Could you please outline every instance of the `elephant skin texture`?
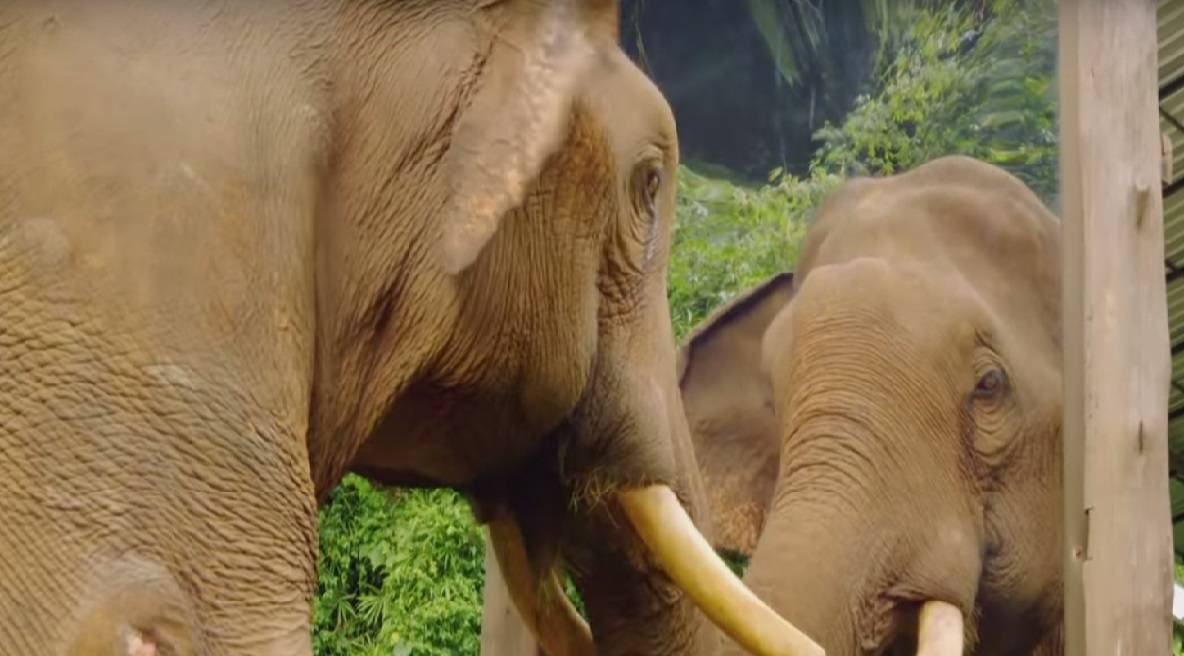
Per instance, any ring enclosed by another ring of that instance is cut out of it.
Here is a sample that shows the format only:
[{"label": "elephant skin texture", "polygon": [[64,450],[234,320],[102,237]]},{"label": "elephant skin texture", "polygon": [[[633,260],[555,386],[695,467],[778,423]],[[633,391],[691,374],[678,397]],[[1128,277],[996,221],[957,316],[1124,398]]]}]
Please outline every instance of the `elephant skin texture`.
[{"label": "elephant skin texture", "polygon": [[310,655],[310,607],[315,585],[317,505],[349,470],[385,484],[454,487],[468,496],[481,520],[497,519],[512,552],[524,555],[525,588],[564,566],[583,589],[600,654],[679,652],[708,636],[687,596],[665,576],[625,519],[613,492],[657,484],[671,486],[693,519],[709,526],[678,390],[665,284],[678,156],[675,123],[663,96],[618,49],[615,3],[448,0],[211,2],[15,1],[0,6],[0,499],[0,654]]},{"label": "elephant skin texture", "polygon": [[682,396],[720,545],[752,557],[744,582],[832,654],[914,654],[919,606],[926,601],[949,602],[962,612],[968,654],[1062,654],[1061,436],[1060,222],[1020,180],[994,166],[964,157],[944,157],[894,177],[850,180],[824,202],[807,236],[797,272],[775,277],[716,313],[697,328],[679,355]]}]

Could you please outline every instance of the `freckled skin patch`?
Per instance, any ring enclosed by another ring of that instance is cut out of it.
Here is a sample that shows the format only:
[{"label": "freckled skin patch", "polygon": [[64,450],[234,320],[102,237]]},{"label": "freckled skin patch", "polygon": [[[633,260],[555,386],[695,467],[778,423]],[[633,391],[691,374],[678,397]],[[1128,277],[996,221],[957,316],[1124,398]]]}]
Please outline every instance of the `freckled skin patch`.
[{"label": "freckled skin patch", "polygon": [[192,390],[196,390],[197,386],[192,378],[184,368],[174,365],[160,364],[162,365],[151,365],[144,368],[145,373],[152,377],[155,380],[163,384],[180,386]]},{"label": "freckled skin patch", "polygon": [[48,270],[66,265],[72,253],[72,247],[66,234],[55,220],[47,217],[35,217],[18,222],[16,228],[10,237],[15,248],[25,251],[28,255],[30,261],[41,270]]}]

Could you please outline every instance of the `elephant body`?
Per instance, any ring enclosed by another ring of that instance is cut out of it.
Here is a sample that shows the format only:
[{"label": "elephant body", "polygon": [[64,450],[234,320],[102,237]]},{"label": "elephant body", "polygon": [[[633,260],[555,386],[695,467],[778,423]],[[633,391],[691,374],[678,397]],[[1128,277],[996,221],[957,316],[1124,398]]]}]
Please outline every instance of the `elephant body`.
[{"label": "elephant body", "polygon": [[996,167],[964,157],[944,157],[897,176],[849,181],[825,201],[809,230],[797,272],[775,277],[713,316],[696,330],[680,354],[682,397],[716,523],[738,527],[722,545],[752,556],[744,581],[779,612],[802,626],[831,654],[912,653],[924,624],[918,611],[927,607],[954,607],[962,617],[965,645],[976,654],[1045,654],[1062,653],[1060,223],[1019,180]]},{"label": "elephant body", "polygon": [[[579,623],[540,594],[572,552],[591,575],[603,549],[669,568],[676,550],[646,551],[659,512],[698,517],[701,491],[685,483],[689,439],[677,392],[665,282],[678,154],[674,121],[661,94],[619,50],[616,3],[449,0],[154,3],[60,0],[7,2],[0,11],[0,495],[0,652],[27,654],[309,654],[309,610],[315,583],[317,504],[350,469],[383,483],[456,487],[472,499],[535,630],[560,644]],[[659,615],[697,613],[677,584],[662,581],[634,592]],[[612,616],[593,591],[588,603],[602,619]],[[639,530],[608,521],[626,512]],[[590,648],[576,636],[570,654]]]}]

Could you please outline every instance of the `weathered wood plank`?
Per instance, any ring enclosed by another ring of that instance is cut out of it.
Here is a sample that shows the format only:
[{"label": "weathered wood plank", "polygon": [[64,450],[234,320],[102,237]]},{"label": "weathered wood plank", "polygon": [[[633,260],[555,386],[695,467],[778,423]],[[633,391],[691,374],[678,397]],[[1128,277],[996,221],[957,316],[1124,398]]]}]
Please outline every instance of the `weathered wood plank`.
[{"label": "weathered wood plank", "polygon": [[1171,370],[1164,278],[1160,142],[1157,111],[1157,37],[1155,0],[1060,0],[1060,53],[1064,303],[1065,407],[1064,427],[1066,654],[1170,654],[1172,547],[1168,486],[1167,405]]},{"label": "weathered wood plank", "polygon": [[484,594],[481,634],[481,655],[486,656],[539,656],[541,652],[528,628],[518,615],[501,574],[488,535],[485,536],[485,571]]}]

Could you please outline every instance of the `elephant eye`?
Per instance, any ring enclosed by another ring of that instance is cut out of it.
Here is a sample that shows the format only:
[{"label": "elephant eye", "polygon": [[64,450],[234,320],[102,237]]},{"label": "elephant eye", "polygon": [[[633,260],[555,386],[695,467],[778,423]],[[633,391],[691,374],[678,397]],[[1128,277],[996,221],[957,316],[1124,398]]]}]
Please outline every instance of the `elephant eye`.
[{"label": "elephant eye", "polygon": [[974,394],[976,398],[983,399],[989,399],[998,396],[1002,391],[1006,383],[1005,375],[1000,369],[992,368],[983,374],[977,382]]},{"label": "elephant eye", "polygon": [[644,186],[644,196],[646,208],[651,213],[656,212],[656,204],[658,193],[661,187],[661,171],[651,169],[646,175]]}]

